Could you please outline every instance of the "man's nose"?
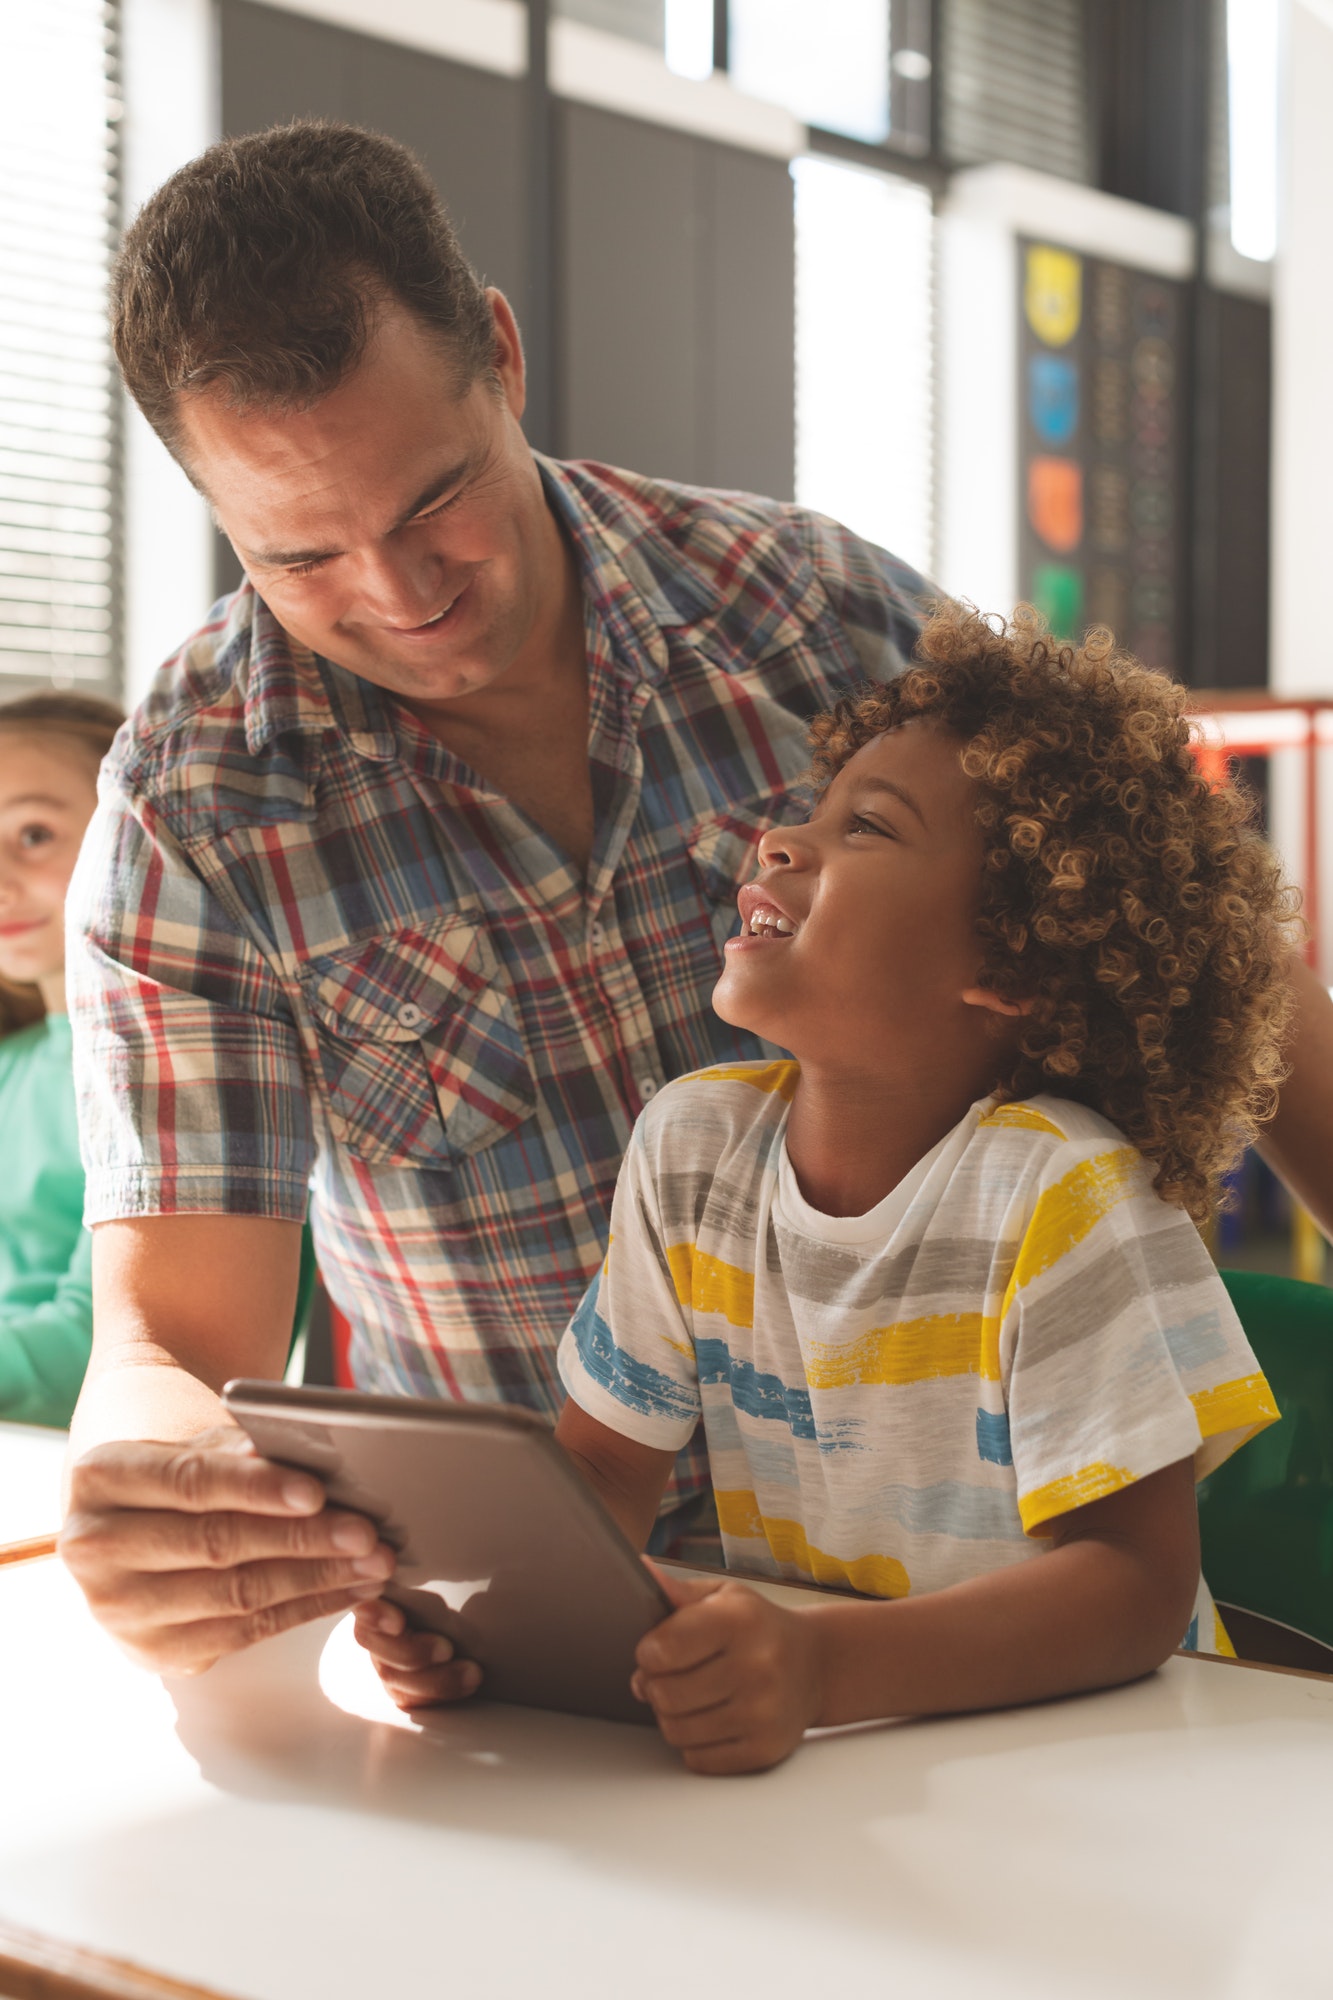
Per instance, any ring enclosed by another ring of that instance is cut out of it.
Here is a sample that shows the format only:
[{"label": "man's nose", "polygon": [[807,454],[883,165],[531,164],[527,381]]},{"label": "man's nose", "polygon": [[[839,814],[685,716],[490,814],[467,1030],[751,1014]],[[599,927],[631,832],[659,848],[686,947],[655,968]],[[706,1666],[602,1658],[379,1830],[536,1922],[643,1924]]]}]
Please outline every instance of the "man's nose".
[{"label": "man's nose", "polygon": [[378,549],[364,554],[360,560],[358,581],[363,602],[370,614],[388,626],[412,629],[442,610],[442,567],[438,557],[429,551],[404,547]]}]

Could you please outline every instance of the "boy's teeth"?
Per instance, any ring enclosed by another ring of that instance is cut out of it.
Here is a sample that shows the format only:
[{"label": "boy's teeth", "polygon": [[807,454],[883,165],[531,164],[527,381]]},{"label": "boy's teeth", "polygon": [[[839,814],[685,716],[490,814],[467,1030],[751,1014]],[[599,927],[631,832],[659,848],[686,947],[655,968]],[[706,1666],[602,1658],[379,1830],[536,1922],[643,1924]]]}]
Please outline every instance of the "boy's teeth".
[{"label": "boy's teeth", "polygon": [[753,913],[749,923],[749,933],[753,935],[774,934],[785,936],[794,935],[797,927],[793,922],[773,911],[763,910]]}]

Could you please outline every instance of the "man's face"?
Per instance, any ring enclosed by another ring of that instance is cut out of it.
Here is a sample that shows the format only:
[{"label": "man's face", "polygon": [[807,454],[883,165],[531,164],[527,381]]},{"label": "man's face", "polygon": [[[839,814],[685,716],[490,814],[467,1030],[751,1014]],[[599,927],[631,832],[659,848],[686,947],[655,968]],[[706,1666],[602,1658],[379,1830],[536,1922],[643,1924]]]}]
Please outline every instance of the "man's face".
[{"label": "man's face", "polygon": [[982,949],[976,932],[982,859],[973,785],[961,769],[959,740],[932,723],[910,722],[865,744],[837,773],[808,824],[766,832],[759,848],[761,874],[739,892],[744,934],[730,941],[713,1004],[722,1018],[789,1049],[803,1062],[841,1068],[873,1061],[890,1037],[928,1039],[949,1026],[980,1029],[979,1014],[961,996],[975,986]]},{"label": "man's face", "polygon": [[476,692],[505,673],[560,599],[562,547],[522,430],[523,366],[517,331],[504,298],[493,292],[499,386],[480,378],[460,392],[453,363],[437,339],[401,306],[384,306],[361,364],[337,387],[308,411],[234,410],[217,391],[181,399],[183,451],[256,589],[287,632],[314,651],[409,700],[438,701]]}]

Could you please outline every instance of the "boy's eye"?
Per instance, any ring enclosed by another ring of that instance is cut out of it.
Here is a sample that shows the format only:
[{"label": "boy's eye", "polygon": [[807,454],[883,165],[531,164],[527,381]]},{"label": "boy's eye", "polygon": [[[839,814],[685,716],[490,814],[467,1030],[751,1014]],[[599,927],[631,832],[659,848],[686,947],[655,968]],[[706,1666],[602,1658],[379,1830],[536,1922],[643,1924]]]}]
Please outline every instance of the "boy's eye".
[{"label": "boy's eye", "polygon": [[39,823],[30,823],[19,830],[18,838],[20,847],[27,850],[46,844],[55,838],[54,829]]},{"label": "boy's eye", "polygon": [[850,832],[875,834],[884,837],[893,838],[892,831],[887,826],[868,819],[864,814],[849,814],[848,828]]}]

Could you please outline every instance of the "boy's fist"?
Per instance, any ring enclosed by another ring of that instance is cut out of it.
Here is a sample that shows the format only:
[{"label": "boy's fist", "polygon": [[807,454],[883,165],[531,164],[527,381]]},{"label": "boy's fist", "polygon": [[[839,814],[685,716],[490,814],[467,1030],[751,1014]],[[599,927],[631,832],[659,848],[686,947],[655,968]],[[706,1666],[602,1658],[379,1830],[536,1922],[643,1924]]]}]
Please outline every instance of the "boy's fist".
[{"label": "boy's fist", "polygon": [[777,1606],[739,1581],[691,1579],[655,1569],[654,1573],[678,1608],[639,1642],[632,1686],[637,1697],[651,1704],[663,1737],[681,1752],[688,1768],[701,1773],[727,1774],[761,1770],[780,1762],[797,1746],[805,1730],[817,1723],[823,1702],[816,1623],[799,1613]]},{"label": "boy's fist", "polygon": [[356,1640],[370,1655],[385,1687],[396,1705],[405,1710],[458,1701],[474,1693],[482,1680],[481,1668],[472,1660],[455,1660],[451,1643],[443,1636],[410,1628],[402,1608],[384,1598],[362,1603],[355,1610],[354,1625]]}]

